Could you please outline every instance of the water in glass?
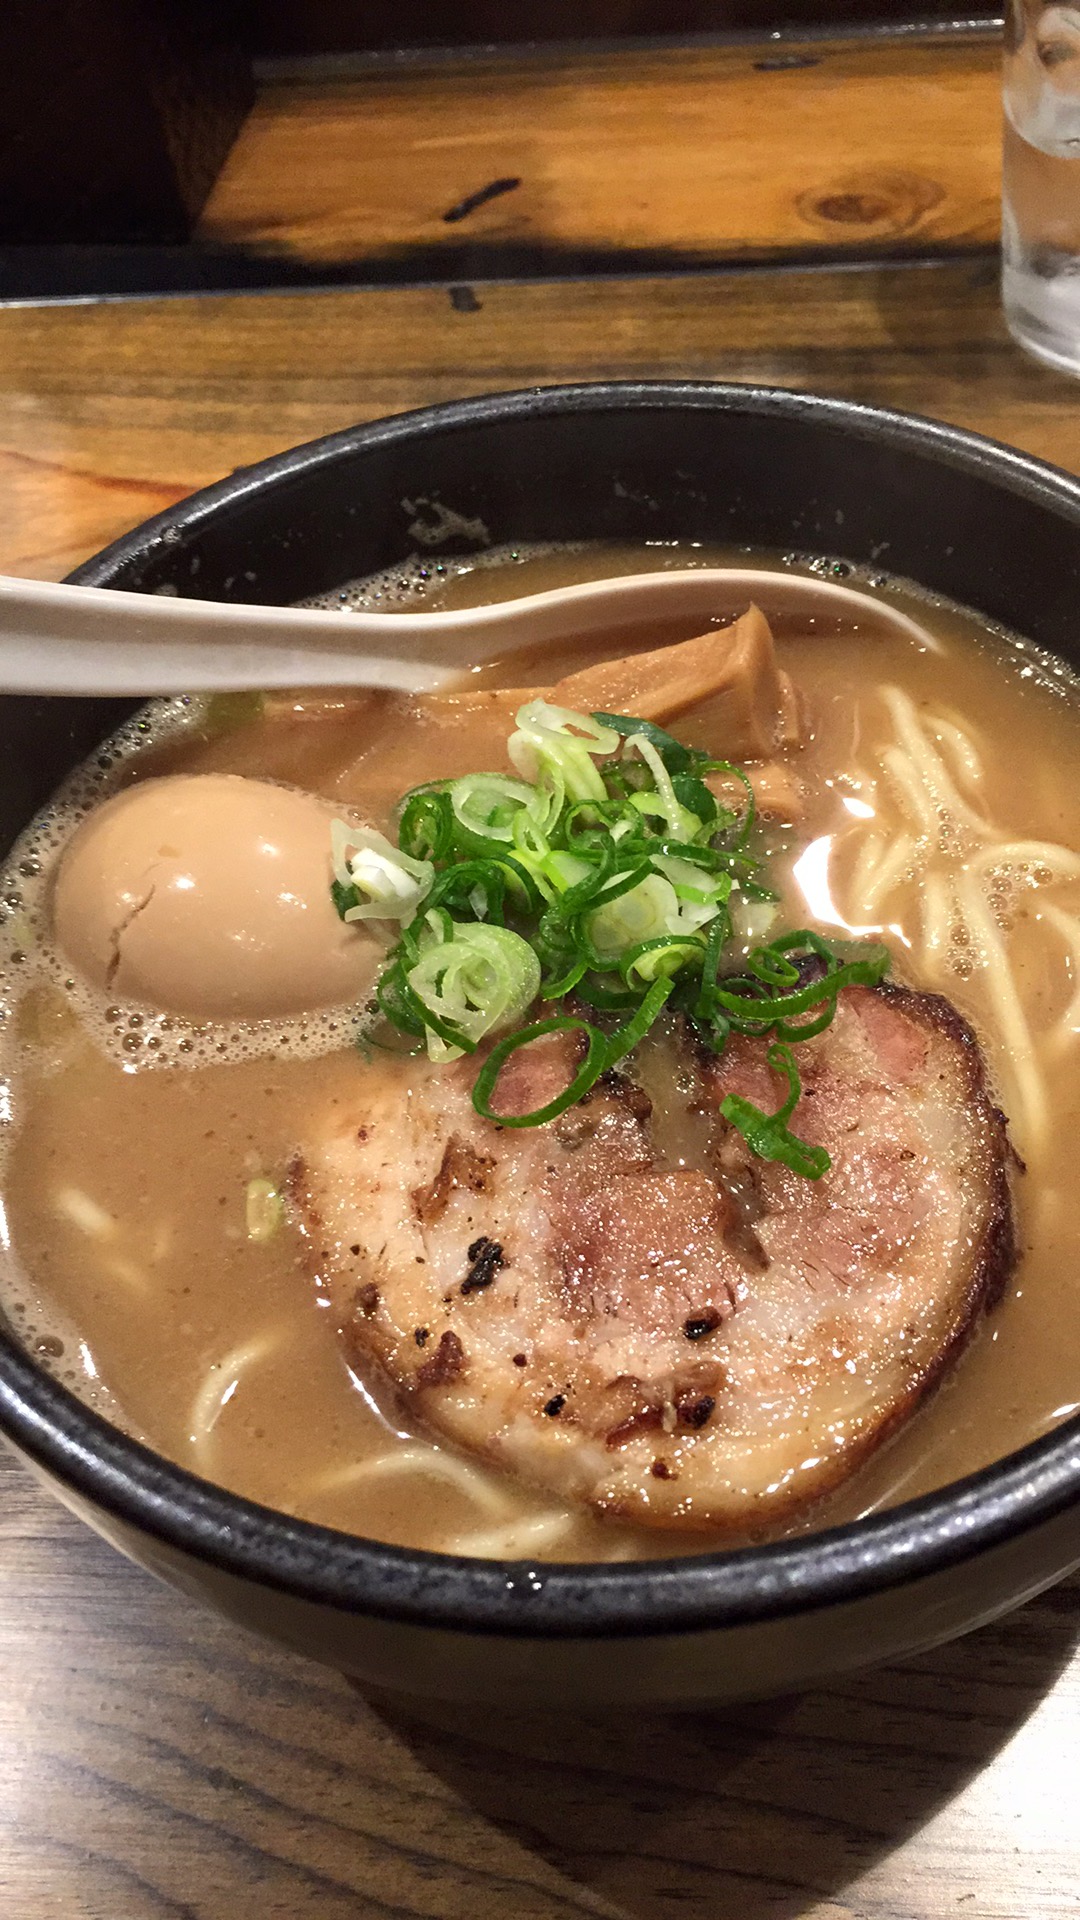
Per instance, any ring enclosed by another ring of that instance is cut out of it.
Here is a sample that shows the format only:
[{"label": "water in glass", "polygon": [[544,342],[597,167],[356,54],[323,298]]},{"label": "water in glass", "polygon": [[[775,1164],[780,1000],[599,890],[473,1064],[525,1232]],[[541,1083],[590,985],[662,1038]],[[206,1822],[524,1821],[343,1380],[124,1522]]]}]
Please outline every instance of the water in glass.
[{"label": "water in glass", "polygon": [[1003,260],[1003,300],[1009,328],[1021,345],[1051,364],[1080,376],[1080,6],[1044,4],[1044,0],[1010,0],[1006,28],[1004,83]]}]

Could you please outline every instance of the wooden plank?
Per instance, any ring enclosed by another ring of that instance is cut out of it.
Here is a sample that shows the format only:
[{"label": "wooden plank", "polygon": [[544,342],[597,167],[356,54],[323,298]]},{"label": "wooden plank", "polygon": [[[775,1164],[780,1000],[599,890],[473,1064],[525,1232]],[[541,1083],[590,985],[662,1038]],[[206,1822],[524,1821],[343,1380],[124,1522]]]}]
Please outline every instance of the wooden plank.
[{"label": "wooden plank", "polygon": [[164,1589],[97,1540],[3,1456],[0,1472],[0,1909],[9,1920],[1074,1920],[1080,1864],[1075,1818],[1076,1726],[1080,1708],[1075,1582],[962,1642],[797,1698],[715,1714],[541,1718],[365,1699],[347,1680],[264,1645]]},{"label": "wooden plank", "polygon": [[[473,273],[524,247],[551,265],[582,254],[656,253],[684,263],[807,253],[913,252],[994,244],[998,235],[999,49],[995,35],[914,35],[887,40],[566,52],[366,68],[350,78],[265,85],[205,208],[196,238],[215,246],[325,263],[422,260],[433,273],[466,243],[474,250]],[[470,204],[499,181],[514,186]]]},{"label": "wooden plank", "polygon": [[481,285],[471,311],[458,310],[445,287],[0,309],[0,569],[56,577],[127,527],[234,467],[352,422],[462,394],[588,378],[681,376],[759,381],[885,402],[980,429],[1080,470],[1080,419],[1073,385],[1024,359],[1008,340],[999,312],[995,270],[986,262],[936,266]]}]

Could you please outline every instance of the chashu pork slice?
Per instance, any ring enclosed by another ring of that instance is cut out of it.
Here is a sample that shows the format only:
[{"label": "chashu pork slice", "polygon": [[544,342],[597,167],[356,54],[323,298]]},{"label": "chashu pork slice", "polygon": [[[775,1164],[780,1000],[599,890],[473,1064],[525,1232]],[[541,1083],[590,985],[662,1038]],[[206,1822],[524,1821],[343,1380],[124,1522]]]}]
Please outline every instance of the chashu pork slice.
[{"label": "chashu pork slice", "polygon": [[[670,1102],[691,1106],[703,1145],[698,1166],[665,1162],[649,1097],[631,1077],[610,1073],[580,1105],[542,1128],[514,1130],[480,1120],[469,1099],[477,1062],[357,1064],[355,1105],[315,1116],[292,1168],[291,1191],[321,1283],[331,1290],[351,1363],[387,1374],[428,1430],[554,1494],[645,1523],[754,1536],[797,1518],[914,1410],[1002,1288],[1015,1258],[1005,1122],[989,1098],[973,1034],[946,1001],[889,986],[844,992],[832,1027],[797,1050],[804,1089],[791,1127],[829,1152],[833,1166],[817,1183],[754,1157],[718,1111],[725,1094],[738,1091],[771,1111],[786,1091],[765,1060],[766,1043],[735,1038],[722,1060],[701,1056],[685,1033],[670,1039]],[[501,1112],[525,1112],[548,1101],[573,1072],[572,1041],[559,1034],[513,1055],[500,1083]]]}]

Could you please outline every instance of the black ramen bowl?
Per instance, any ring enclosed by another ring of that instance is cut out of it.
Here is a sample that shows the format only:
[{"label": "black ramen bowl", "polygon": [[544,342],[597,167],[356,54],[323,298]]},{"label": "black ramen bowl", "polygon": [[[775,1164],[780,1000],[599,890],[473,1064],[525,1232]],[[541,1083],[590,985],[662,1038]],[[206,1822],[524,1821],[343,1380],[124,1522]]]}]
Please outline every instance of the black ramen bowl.
[{"label": "black ramen bowl", "polygon": [[[791,1690],[838,1671],[927,1646],[994,1618],[1080,1564],[1080,1419],[975,1476],[877,1517],[773,1545],[684,1559],[595,1566],[489,1562],[393,1547],[298,1522],[209,1485],[121,1435],[45,1374],[10,1335],[0,1339],[0,1429],[60,1498],[133,1559],[229,1616],[374,1684],[436,1696],[540,1706],[643,1702],[690,1705]],[[85,584],[255,602],[289,602],[399,561],[427,540],[433,553],[462,548],[452,528],[479,521],[492,541],[665,540],[748,543],[876,562],[1020,631],[1079,666],[1080,484],[1008,449],[939,425],[855,405],[734,386],[659,382],[538,390],[448,405],[350,430],[233,474],[117,542],[73,576]],[[126,702],[0,701],[0,830],[6,847],[60,779],[128,710]]]}]

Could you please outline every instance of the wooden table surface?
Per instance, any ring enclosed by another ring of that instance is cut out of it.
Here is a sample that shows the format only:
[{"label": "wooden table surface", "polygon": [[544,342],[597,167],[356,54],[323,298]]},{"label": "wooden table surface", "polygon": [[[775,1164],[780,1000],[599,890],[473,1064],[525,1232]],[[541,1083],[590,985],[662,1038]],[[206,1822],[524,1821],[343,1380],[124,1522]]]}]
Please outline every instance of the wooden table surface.
[{"label": "wooden table surface", "polygon": [[[6,1920],[323,1920],[360,1916],[457,1920],[927,1920],[1048,1920],[1080,1911],[1078,1581],[960,1643],[793,1700],[679,1719],[643,1715],[533,1721],[368,1699],[347,1680],[257,1642],[160,1586],[99,1543],[6,1457],[0,1463],[0,1915]],[[350,422],[444,397],[536,382],[638,374],[738,378],[880,401],[975,427],[1080,471],[1080,388],[1024,360],[1006,341],[992,260],[484,284],[465,311],[446,286],[0,309],[0,569],[54,577],[127,526],[240,463]]]}]

